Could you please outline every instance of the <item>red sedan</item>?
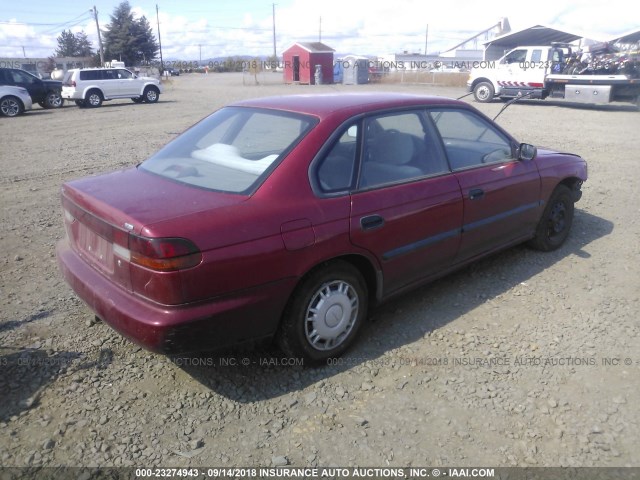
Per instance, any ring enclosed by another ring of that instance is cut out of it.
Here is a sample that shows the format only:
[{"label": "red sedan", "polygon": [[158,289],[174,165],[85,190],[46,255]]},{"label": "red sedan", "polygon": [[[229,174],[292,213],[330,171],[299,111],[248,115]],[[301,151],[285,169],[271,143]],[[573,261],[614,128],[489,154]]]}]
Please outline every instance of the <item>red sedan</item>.
[{"label": "red sedan", "polygon": [[588,167],[580,156],[543,150],[519,142],[469,104],[444,98],[397,94],[337,94],[278,97],[244,101],[221,109],[201,121],[137,167],[67,183],[61,188],[67,236],[57,247],[59,265],[68,283],[98,316],[126,337],[152,351],[175,354],[206,350],[251,341],[275,338],[285,354],[318,362],[341,354],[352,344],[371,306],[494,252],[526,241],[540,250],[558,249],[568,237],[575,208]]}]

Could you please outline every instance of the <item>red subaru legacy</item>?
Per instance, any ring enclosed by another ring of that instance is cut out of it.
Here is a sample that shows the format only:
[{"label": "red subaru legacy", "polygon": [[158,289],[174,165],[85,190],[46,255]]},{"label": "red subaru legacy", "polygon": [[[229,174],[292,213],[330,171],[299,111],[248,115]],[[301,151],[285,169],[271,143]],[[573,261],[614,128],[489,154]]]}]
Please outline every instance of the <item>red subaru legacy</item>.
[{"label": "red subaru legacy", "polygon": [[353,342],[371,306],[496,251],[525,241],[546,252],[560,247],[569,235],[574,209],[588,172],[586,162],[577,155],[541,150],[519,142],[477,110],[463,102],[435,97],[387,93],[287,96],[244,101],[218,110],[186,131],[138,167],[65,183],[61,192],[67,236],[57,247],[59,265],[68,283],[98,316],[129,339],[155,352],[179,354],[275,337],[284,353],[317,362],[343,353]]}]

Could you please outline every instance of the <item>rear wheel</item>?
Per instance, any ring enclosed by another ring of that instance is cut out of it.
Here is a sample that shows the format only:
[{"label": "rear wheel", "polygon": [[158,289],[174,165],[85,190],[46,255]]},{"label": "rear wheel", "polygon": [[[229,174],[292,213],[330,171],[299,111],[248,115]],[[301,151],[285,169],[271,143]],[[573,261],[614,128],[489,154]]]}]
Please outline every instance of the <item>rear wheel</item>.
[{"label": "rear wheel", "polygon": [[312,363],[318,364],[330,358],[341,355],[353,342],[367,314],[368,294],[365,282],[359,271],[348,262],[336,261],[314,271],[301,283],[295,291],[286,309],[277,340],[284,353],[292,357],[301,357]]},{"label": "rear wheel", "polygon": [[84,105],[91,108],[96,108],[102,106],[103,98],[101,92],[97,90],[92,90],[87,93],[84,101]]},{"label": "rear wheel", "polygon": [[4,96],[0,101],[0,113],[4,116],[10,117],[14,117],[20,115],[25,110],[21,102],[17,97],[11,96]]},{"label": "rear wheel", "polygon": [[148,87],[144,90],[143,97],[144,101],[148,103],[154,103],[158,101],[159,97],[159,91],[157,88],[153,87]]},{"label": "rear wheel", "polygon": [[61,97],[60,92],[50,91],[47,95],[44,101],[44,107],[49,109],[58,108],[62,107],[64,103],[64,99]]},{"label": "rear wheel", "polygon": [[479,83],[475,86],[473,91],[475,100],[481,103],[488,103],[492,101],[494,97],[495,91],[493,85],[489,82],[484,81]]},{"label": "rear wheel", "polygon": [[83,100],[75,100],[75,104],[79,107],[81,107],[81,108],[85,106],[85,101]]},{"label": "rear wheel", "polygon": [[551,251],[560,247],[566,240],[569,234],[572,224],[574,213],[574,200],[571,189],[564,185],[558,185],[551,196],[549,200],[542,216],[536,228],[536,232],[534,237],[529,243],[532,247],[542,251]]}]

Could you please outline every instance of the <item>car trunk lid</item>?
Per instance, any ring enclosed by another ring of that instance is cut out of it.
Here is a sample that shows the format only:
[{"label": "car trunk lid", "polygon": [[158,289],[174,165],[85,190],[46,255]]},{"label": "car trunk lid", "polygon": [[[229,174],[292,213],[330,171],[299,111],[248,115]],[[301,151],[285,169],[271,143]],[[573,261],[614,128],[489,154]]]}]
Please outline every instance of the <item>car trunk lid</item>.
[{"label": "car trunk lid", "polygon": [[[83,260],[114,282],[127,290],[140,293],[144,291],[144,286],[136,286],[136,270],[159,270],[169,284],[179,281],[179,269],[194,267],[200,260],[200,248],[186,239],[182,239],[180,231],[166,232],[169,238],[157,238],[148,236],[150,231],[146,226],[160,223],[167,224],[169,220],[193,215],[203,211],[226,207],[244,201],[247,197],[210,191],[181,184],[138,169],[131,169],[88,178],[66,183],[62,189],[62,198],[68,242]],[[179,258],[180,262],[168,261],[166,256]],[[167,303],[179,303],[178,297]],[[163,295],[167,298],[167,288]]]}]

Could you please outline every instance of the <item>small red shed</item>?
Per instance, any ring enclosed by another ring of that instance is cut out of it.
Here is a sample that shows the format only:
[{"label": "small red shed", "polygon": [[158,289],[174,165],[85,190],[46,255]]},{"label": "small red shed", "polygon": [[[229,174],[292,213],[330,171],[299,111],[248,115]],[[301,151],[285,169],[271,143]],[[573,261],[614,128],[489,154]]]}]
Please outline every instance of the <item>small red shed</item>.
[{"label": "small red shed", "polygon": [[288,84],[292,83],[311,84],[315,84],[315,75],[316,65],[320,65],[322,77],[321,83],[327,84],[333,82],[333,58],[334,50],[328,46],[320,42],[298,42],[293,45],[283,52],[284,82]]}]

